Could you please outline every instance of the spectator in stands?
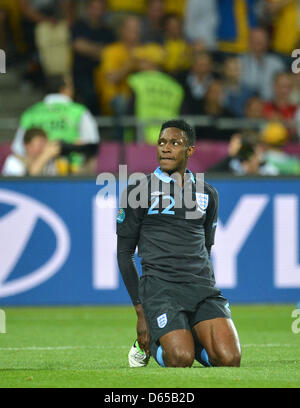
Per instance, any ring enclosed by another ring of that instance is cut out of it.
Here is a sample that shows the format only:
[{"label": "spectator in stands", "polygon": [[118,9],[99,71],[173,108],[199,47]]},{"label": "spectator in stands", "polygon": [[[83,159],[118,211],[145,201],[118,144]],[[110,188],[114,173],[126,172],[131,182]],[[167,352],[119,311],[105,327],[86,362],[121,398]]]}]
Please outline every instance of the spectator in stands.
[{"label": "spectator in stands", "polygon": [[262,162],[262,155],[261,151],[256,144],[248,141],[242,141],[242,144],[231,164],[232,173],[239,176],[248,175],[278,175],[277,171],[271,166],[269,166]]},{"label": "spectator in stands", "polygon": [[10,154],[5,161],[2,171],[2,176],[36,176],[43,175],[52,176],[57,175],[57,171],[54,159],[59,156],[61,149],[61,144],[56,141],[47,141],[47,134],[41,129],[37,129],[33,128],[26,131],[24,135],[24,155],[14,154]]},{"label": "spectator in stands", "polygon": [[263,118],[263,109],[264,105],[263,100],[256,96],[249,98],[245,105],[245,116],[247,119],[262,120]]},{"label": "spectator in stands", "polygon": [[290,56],[292,50],[298,47],[299,37],[300,32],[299,27],[300,13],[298,0],[263,0],[262,12],[264,16],[264,20],[267,21],[268,25],[271,29],[271,48],[275,52]]},{"label": "spectator in stands", "polygon": [[[99,136],[96,121],[86,107],[77,103],[73,102],[74,92],[73,81],[69,78],[59,77],[55,77],[48,81],[49,94],[40,102],[27,109],[22,115],[20,121],[20,125],[12,145],[12,151],[18,155],[23,156],[25,151],[24,146],[24,136],[27,129],[34,128],[42,128],[47,134],[47,136],[50,141],[58,140],[71,145],[90,145],[91,149],[94,145],[94,157],[97,153],[99,142]],[[95,173],[95,160],[92,158],[86,161],[84,155],[79,153],[69,153],[68,157],[72,171],[90,172]]]},{"label": "spectator in stands", "polygon": [[2,8],[0,8],[0,49],[5,50],[6,50],[6,13],[4,9]]},{"label": "spectator in stands", "polygon": [[262,28],[257,28],[252,31],[250,37],[250,51],[241,57],[242,69],[242,83],[256,92],[262,99],[267,100],[272,99],[273,95],[272,89],[274,75],[285,70],[284,64],[278,56],[272,55],[267,52],[269,43],[268,33]]},{"label": "spectator in stands", "polygon": [[165,56],[164,69],[168,72],[174,75],[186,70],[190,67],[191,63],[191,48],[184,38],[182,30],[182,19],[178,15],[174,14],[167,14],[164,21],[165,31],[165,41],[164,39]]},{"label": "spectator in stands", "polygon": [[214,172],[231,173],[237,175],[278,175],[278,171],[272,164],[263,162],[263,152],[258,141],[259,136],[256,132],[247,130],[242,132],[233,134],[228,145],[228,155],[218,163],[210,168],[207,172]]},{"label": "spectator in stands", "polygon": [[115,13],[138,13],[142,14],[145,13],[146,9],[146,1],[144,0],[107,0],[107,4],[108,8],[109,11]]},{"label": "spectator in stands", "polygon": [[293,83],[292,74],[285,72],[281,72],[276,74],[274,78],[274,98],[264,104],[264,117],[269,120],[281,120],[290,121],[294,119],[297,110],[297,106],[290,102],[290,97],[293,87]]},{"label": "spectator in stands", "polygon": [[120,40],[104,48],[102,54],[102,64],[97,68],[96,75],[96,87],[100,101],[102,113],[108,115],[112,114],[117,115],[124,114],[128,108],[128,102],[130,95],[130,90],[127,81],[128,75],[136,70],[136,64],[135,51],[141,44],[140,40],[141,30],[141,24],[139,18],[132,16],[127,16],[122,23],[120,30]]},{"label": "spectator in stands", "polygon": [[202,52],[200,53],[195,53],[193,57],[193,61],[192,66],[185,74],[178,77],[179,80],[183,86],[185,91],[185,97],[182,109],[182,113],[187,114],[199,114],[199,104],[202,100],[209,86],[214,79],[213,67],[213,63],[211,55],[207,52]]},{"label": "spectator in stands", "polygon": [[169,14],[170,13],[174,13],[182,18],[183,18],[185,13],[187,0],[164,0],[165,2],[165,12]]},{"label": "spectator in stands", "polygon": [[205,126],[199,127],[201,128],[196,127],[197,138],[206,139],[210,139],[229,140],[230,136],[235,132],[235,128],[228,128],[220,129],[217,125],[216,119],[221,118],[233,118],[232,113],[223,105],[224,93],[223,84],[219,79],[215,79],[209,86],[203,100],[198,103],[197,112],[192,113],[199,115],[207,116],[211,123]]},{"label": "spectator in stands", "polygon": [[292,90],[290,96],[290,100],[292,104],[300,106],[300,73],[294,73],[292,76],[293,85]]},{"label": "spectator in stands", "polygon": [[245,115],[245,105],[250,97],[254,96],[254,92],[249,88],[245,85],[241,83],[241,70],[240,61],[235,57],[228,57],[224,63],[223,75],[224,93],[224,106],[233,113],[236,117],[241,117]]},{"label": "spectator in stands", "polygon": [[164,41],[164,27],[163,22],[165,14],[165,5],[164,0],[147,0],[147,9],[145,18],[143,19],[141,37],[142,43],[154,42],[162,45]]},{"label": "spectator in stands", "polygon": [[192,55],[195,56],[198,54],[205,53],[210,53],[207,50],[207,48],[202,40],[195,40],[194,42],[190,44],[190,45],[192,49]]},{"label": "spectator in stands", "polygon": [[46,21],[53,23],[57,23],[60,18],[62,17],[67,20],[69,25],[72,23],[74,15],[73,13],[75,2],[74,0],[20,0],[21,6],[22,11],[24,16],[29,22],[33,24]]},{"label": "spectator in stands", "polygon": [[190,42],[194,42],[199,40],[204,43],[207,49],[212,50],[216,49],[217,43],[217,27],[218,23],[217,0],[187,0],[185,17],[184,24],[184,30],[186,37]]},{"label": "spectator in stands", "polygon": [[235,158],[236,160],[236,166],[233,165],[232,170],[233,174],[238,175],[257,175],[259,171],[260,163],[260,156],[256,150],[254,145],[248,142],[243,142]]},{"label": "spectator in stands", "polygon": [[25,79],[33,81],[36,85],[41,85],[42,79],[39,69],[39,61],[36,56],[37,50],[39,50],[42,59],[43,67],[47,74],[53,74],[53,67],[56,74],[60,69],[67,70],[70,64],[70,51],[68,47],[69,35],[68,27],[72,21],[75,0],[20,0],[20,3],[23,16],[23,25],[25,40],[28,45],[29,55],[28,54],[29,66],[25,75]]},{"label": "spectator in stands", "polygon": [[284,175],[300,175],[300,160],[298,157],[292,156],[283,151],[284,146],[288,140],[288,133],[285,127],[280,123],[273,122],[266,125],[261,134],[261,139],[264,144],[265,149],[264,154],[264,158],[265,162],[271,165],[277,169],[279,174]]},{"label": "spectator in stands", "polygon": [[236,133],[231,136],[231,137],[228,144],[228,153],[226,157],[219,162],[215,164],[206,171],[210,172],[231,172],[232,168],[231,164],[232,162],[235,158],[242,144],[242,137],[241,133]]},{"label": "spectator in stands", "polygon": [[295,115],[295,123],[296,127],[297,137],[298,143],[300,140],[300,107],[298,107],[298,108]]},{"label": "spectator in stands", "polygon": [[216,117],[233,117],[232,113],[223,105],[224,95],[224,86],[222,80],[215,79],[209,86],[201,104],[199,105],[198,114],[210,115]]},{"label": "spectator in stands", "polygon": [[86,18],[76,22],[72,28],[72,35],[74,55],[73,72],[74,83],[78,100],[87,106],[90,111],[96,115],[100,113],[99,108],[99,103],[95,88],[94,79],[94,69],[98,66],[102,51],[104,45],[110,44],[115,40],[115,36],[113,30],[105,25],[103,18],[105,11],[105,0],[88,0],[86,7]]},{"label": "spectator in stands", "polygon": [[[152,44],[145,47],[137,54],[138,62],[138,72],[128,77],[128,82],[133,92],[132,109],[130,113],[135,115],[139,119],[143,120],[152,119],[159,119],[162,121],[170,117],[174,117],[178,116],[182,102],[184,93],[183,89],[177,81],[166,73],[161,72],[162,65],[164,60],[163,50],[157,45]],[[145,132],[145,141],[150,144],[157,144],[157,135],[160,129],[160,125],[153,124],[146,127]]]},{"label": "spectator in stands", "polygon": [[6,43],[7,26],[8,24],[12,32],[14,43],[18,52],[24,53],[26,49],[26,45],[24,41],[24,34],[21,27],[21,13],[19,1],[4,0],[0,0],[0,49],[7,50]]},{"label": "spectator in stands", "polygon": [[[134,14],[132,13],[139,14],[145,14],[147,10],[147,6],[148,0],[107,0],[108,6],[108,11],[118,14],[125,13]],[[185,10],[186,0],[164,0],[165,10],[168,13],[175,13],[180,16],[183,17]]]}]

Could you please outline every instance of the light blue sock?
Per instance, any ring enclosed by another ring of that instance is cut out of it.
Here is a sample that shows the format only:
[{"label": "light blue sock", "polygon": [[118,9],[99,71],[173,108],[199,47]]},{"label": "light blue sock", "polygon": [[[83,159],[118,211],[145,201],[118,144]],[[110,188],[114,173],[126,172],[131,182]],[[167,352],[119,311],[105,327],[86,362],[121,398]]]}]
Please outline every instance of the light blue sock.
[{"label": "light blue sock", "polygon": [[[205,349],[203,348],[201,352],[201,364],[202,364],[207,367],[212,367],[211,363],[210,363],[208,355]],[[165,367],[165,362],[164,364],[162,353],[163,355],[163,350],[161,346],[159,346],[157,350],[156,356],[156,360],[160,366]]]},{"label": "light blue sock", "polygon": [[200,362],[207,367],[212,367],[211,363],[210,363],[208,355],[205,349],[203,348],[201,352],[201,360]]},{"label": "light blue sock", "polygon": [[157,350],[156,357],[156,359],[159,365],[163,367],[165,367],[165,366],[162,355],[163,351],[162,347],[160,345]]}]

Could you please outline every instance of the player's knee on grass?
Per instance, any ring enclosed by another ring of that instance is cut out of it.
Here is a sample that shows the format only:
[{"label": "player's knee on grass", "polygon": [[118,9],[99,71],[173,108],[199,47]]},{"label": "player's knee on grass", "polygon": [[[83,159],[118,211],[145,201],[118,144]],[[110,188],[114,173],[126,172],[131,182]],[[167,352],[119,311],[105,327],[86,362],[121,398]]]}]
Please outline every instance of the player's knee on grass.
[{"label": "player's knee on grass", "polygon": [[231,351],[225,350],[223,350],[209,357],[210,362],[215,366],[222,367],[239,367],[240,365],[241,358],[241,354],[239,350]]},{"label": "player's knee on grass", "polygon": [[163,357],[166,366],[169,367],[191,367],[194,361],[194,351],[192,350],[184,349],[177,347],[171,350],[167,351],[164,352]]}]

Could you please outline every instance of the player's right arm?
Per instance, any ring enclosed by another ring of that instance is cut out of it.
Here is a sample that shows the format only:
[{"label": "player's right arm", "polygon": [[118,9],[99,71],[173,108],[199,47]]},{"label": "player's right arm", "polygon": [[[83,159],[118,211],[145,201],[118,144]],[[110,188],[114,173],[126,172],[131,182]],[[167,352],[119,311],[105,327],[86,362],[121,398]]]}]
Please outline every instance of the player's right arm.
[{"label": "player's right arm", "polygon": [[[124,193],[120,204],[124,206],[119,209],[117,220],[117,232],[118,236],[117,247],[117,256],[119,268],[125,285],[132,302],[135,308],[137,316],[137,339],[141,349],[149,353],[149,349],[150,335],[143,308],[139,298],[139,275],[134,262],[134,253],[139,240],[140,227],[145,213],[145,209],[139,208],[134,209],[130,207],[127,198],[124,200]],[[128,197],[133,186],[129,186],[127,189],[127,197]]]}]

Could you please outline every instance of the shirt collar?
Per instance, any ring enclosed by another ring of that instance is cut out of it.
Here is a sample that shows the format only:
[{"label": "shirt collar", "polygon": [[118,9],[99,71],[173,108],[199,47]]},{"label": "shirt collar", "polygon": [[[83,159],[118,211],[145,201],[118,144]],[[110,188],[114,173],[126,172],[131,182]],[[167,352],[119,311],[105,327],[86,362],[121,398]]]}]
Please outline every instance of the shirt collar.
[{"label": "shirt collar", "polygon": [[66,95],[61,94],[57,93],[59,94],[51,94],[47,95],[44,99],[44,102],[49,103],[67,103],[72,102],[71,98],[70,98]]},{"label": "shirt collar", "polygon": [[[168,183],[176,181],[168,175],[169,174],[163,172],[160,167],[157,167],[154,173],[161,181]],[[190,182],[190,181],[195,184],[195,179],[193,173],[188,169],[186,169],[185,177],[185,182]]]}]

